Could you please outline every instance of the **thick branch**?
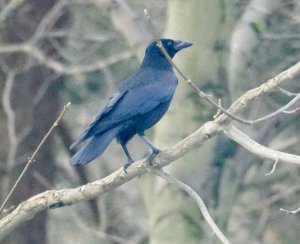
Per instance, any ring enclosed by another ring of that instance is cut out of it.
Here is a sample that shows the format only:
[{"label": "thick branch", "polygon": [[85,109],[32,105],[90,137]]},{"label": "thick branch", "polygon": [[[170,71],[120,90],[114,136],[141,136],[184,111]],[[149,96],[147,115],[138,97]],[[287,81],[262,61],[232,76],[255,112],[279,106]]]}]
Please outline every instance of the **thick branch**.
[{"label": "thick branch", "polygon": [[[146,173],[147,168],[142,159],[128,168],[128,174],[124,173],[123,168],[100,180],[72,189],[65,189],[56,191],[54,190],[44,192],[33,197],[19,204],[19,205],[15,210],[0,221],[0,240],[25,221],[31,219],[38,213],[46,209],[57,208],[74,204],[82,201],[86,201],[101,195],[102,194],[108,192],[129,181],[139,175]],[[215,134],[219,132],[218,126],[213,122],[207,122],[198,130],[184,139],[168,150],[161,153],[154,159],[153,163],[163,167],[169,164],[175,160],[181,157],[194,148],[200,145]]]},{"label": "thick branch", "polygon": [[269,159],[276,161],[290,163],[300,165],[300,156],[295,155],[286,153],[271,149],[260,144],[255,141],[242,132],[232,125],[231,125],[224,127],[224,132],[226,136],[227,136],[242,146],[249,151],[261,157]]},{"label": "thick branch", "polygon": [[[282,72],[273,78],[264,83],[258,87],[248,91],[240,97],[232,104],[228,110],[231,113],[235,114],[244,110],[249,106],[251,102],[259,97],[278,89],[279,89],[278,86],[284,82],[295,77],[300,74],[300,61],[294,65],[286,70]],[[225,114],[223,114],[218,118],[216,122],[221,124],[227,121],[228,122],[230,118]]]}]

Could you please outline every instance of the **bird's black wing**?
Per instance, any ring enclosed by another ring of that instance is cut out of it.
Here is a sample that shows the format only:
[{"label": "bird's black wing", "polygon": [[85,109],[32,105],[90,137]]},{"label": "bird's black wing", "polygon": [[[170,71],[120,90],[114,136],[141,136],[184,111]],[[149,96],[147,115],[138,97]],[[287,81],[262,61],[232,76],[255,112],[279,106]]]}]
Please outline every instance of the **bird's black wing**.
[{"label": "bird's black wing", "polygon": [[127,92],[123,94],[122,98],[118,100],[107,114],[101,118],[100,123],[95,124],[93,130],[93,134],[101,133],[111,128],[116,126],[121,123],[138,115],[142,115],[154,109],[159,105],[163,103],[172,98],[173,95],[176,88],[177,82],[165,83],[167,82],[154,82],[147,85],[128,90]]},{"label": "bird's black wing", "polygon": [[82,134],[70,147],[70,149],[72,149],[76,146],[82,142],[86,140],[94,135],[92,132],[94,127],[101,121],[101,117],[110,112],[114,106],[122,97],[126,92],[127,91],[118,91],[111,97],[104,107],[100,112],[93,122],[90,125]]},{"label": "bird's black wing", "polygon": [[177,82],[169,84],[163,83],[163,85],[159,82],[155,82],[147,85],[135,88],[125,91],[121,92],[117,92],[114,96],[112,96],[104,108],[83,134],[71,145],[71,149],[85,140],[97,134],[102,133],[112,128],[122,124],[125,121],[138,115],[144,114],[150,111],[156,107],[160,104],[172,98],[173,95],[176,88]]}]

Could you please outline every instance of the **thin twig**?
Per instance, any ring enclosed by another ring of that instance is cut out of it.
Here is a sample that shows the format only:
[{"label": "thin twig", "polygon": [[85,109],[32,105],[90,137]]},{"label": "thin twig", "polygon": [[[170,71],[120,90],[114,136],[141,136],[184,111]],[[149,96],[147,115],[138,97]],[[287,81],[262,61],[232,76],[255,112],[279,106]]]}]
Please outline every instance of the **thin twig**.
[{"label": "thin twig", "polygon": [[273,166],[270,172],[266,173],[265,176],[268,176],[272,174],[272,172],[273,174],[276,169],[277,165],[279,161],[278,158],[273,165]]},{"label": "thin twig", "polygon": [[7,168],[9,168],[13,165],[16,153],[18,143],[18,139],[16,131],[15,117],[16,115],[11,103],[11,93],[14,85],[15,79],[15,75],[17,75],[13,72],[9,72],[7,76],[4,88],[2,100],[4,112],[6,113],[7,118],[7,122],[8,136],[10,145],[7,158]]},{"label": "thin twig", "polygon": [[297,109],[283,111],[282,113],[289,114],[293,114],[300,110],[300,107],[295,108]]},{"label": "thin twig", "polygon": [[5,7],[1,10],[0,15],[0,21],[6,20],[8,16],[12,14],[17,8],[23,4],[24,0],[14,0],[10,1],[7,5],[6,3]]},{"label": "thin twig", "polygon": [[33,58],[37,60],[40,64],[44,65],[58,74],[62,74],[74,76],[103,69],[111,65],[128,59],[134,56],[134,52],[129,50],[123,51],[125,52],[118,53],[103,60],[97,61],[84,65],[67,65],[54,59],[49,57],[38,47],[30,42],[27,42],[19,44],[6,44],[0,43],[0,54],[11,53],[24,53]]},{"label": "thin twig", "polygon": [[[264,201],[261,201],[253,204],[252,202],[247,211],[252,211],[257,212],[257,210],[261,209],[263,205],[264,206],[271,206],[277,203],[280,203],[285,200],[290,198],[290,196],[293,196],[299,192],[300,192],[300,185],[295,185],[281,191],[271,196]],[[276,181],[272,181],[271,184]],[[282,209],[281,211],[283,211]]]},{"label": "thin twig", "polygon": [[26,165],[20,175],[12,188],[2,204],[0,208],[0,216],[6,204],[15,190],[18,185],[20,181],[31,164],[34,162],[36,154],[38,153],[40,149],[43,145],[52,132],[58,124],[61,119],[66,112],[70,107],[71,103],[69,102],[64,106],[63,110],[44,137],[31,156],[28,160]]},{"label": "thin twig", "polygon": [[300,206],[298,209],[290,211],[291,210],[286,210],[282,208],[280,208],[280,211],[282,211],[286,213],[287,214],[295,214],[299,212],[300,212]]},{"label": "thin twig", "polygon": [[33,35],[30,40],[30,42],[35,43],[39,40],[40,40],[44,33],[46,32],[50,25],[54,25],[57,21],[58,18],[61,17],[63,8],[67,5],[68,2],[66,0],[62,0],[60,1],[59,1],[48,11],[40,22],[36,29],[35,33]]},{"label": "thin twig", "polygon": [[213,231],[222,243],[228,244],[230,243],[229,241],[222,232],[211,217],[204,202],[198,194],[189,186],[175,178],[165,172],[161,169],[157,169],[151,168],[148,171],[155,174],[169,182],[187,193],[194,199],[198,206],[204,218]]},{"label": "thin twig", "polygon": [[[235,101],[231,104],[228,110],[232,113],[236,114],[236,113],[244,111],[244,107],[248,107],[249,103],[262,96],[273,91],[278,90],[278,86],[285,82],[286,81],[291,79],[299,75],[300,73],[300,61],[299,61],[289,68],[283,71],[274,77],[268,80],[259,86],[250,90],[246,92]],[[229,122],[229,117],[224,114],[222,114],[215,120],[219,124],[223,124],[227,122]]]},{"label": "thin twig", "polygon": [[266,116],[262,117],[258,119],[249,121],[251,124],[255,124],[266,120],[272,118],[281,113],[286,113],[286,111],[290,108],[299,100],[300,100],[300,94],[296,94],[298,95],[296,96],[288,103],[284,106],[274,112],[269,114]]},{"label": "thin twig", "polygon": [[278,90],[282,93],[290,97],[297,96],[298,94],[299,93],[294,93],[286,90],[280,87],[278,87]]},{"label": "thin twig", "polygon": [[[221,114],[221,110],[218,109],[217,112],[213,117],[215,119]],[[222,100],[220,99],[218,99],[218,103],[221,108],[222,102]]]}]

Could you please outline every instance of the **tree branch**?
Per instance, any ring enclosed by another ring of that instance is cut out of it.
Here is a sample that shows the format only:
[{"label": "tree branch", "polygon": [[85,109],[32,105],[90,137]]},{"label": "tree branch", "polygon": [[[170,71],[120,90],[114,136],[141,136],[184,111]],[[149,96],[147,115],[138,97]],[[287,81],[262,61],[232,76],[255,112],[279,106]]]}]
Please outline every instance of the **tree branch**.
[{"label": "tree branch", "polygon": [[298,214],[296,213],[300,212],[300,206],[298,209],[294,210],[288,210],[281,208],[280,207],[280,211],[282,211],[286,213],[287,214]]},{"label": "tree branch", "polygon": [[8,152],[6,169],[12,167],[15,159],[16,153],[17,148],[19,140],[16,130],[15,117],[16,117],[15,112],[12,106],[11,101],[11,94],[12,90],[15,80],[15,72],[11,72],[7,74],[5,85],[3,91],[2,102],[4,111],[7,117],[7,125],[9,142],[10,144]]},{"label": "tree branch", "polygon": [[300,165],[300,156],[295,155],[286,153],[271,149],[260,144],[255,141],[242,132],[232,125],[231,124],[227,126],[222,127],[224,128],[224,134],[242,146],[249,151],[261,157],[277,161],[295,164]]},{"label": "tree branch", "polygon": [[[278,86],[286,81],[295,77],[300,74],[300,61],[296,63],[296,64],[289,68],[285,70],[273,78],[270,79],[258,87],[248,91],[241,96],[232,104],[228,110],[231,113],[235,114],[244,110],[249,106],[251,102],[255,100],[259,97],[274,91],[278,89]],[[217,122],[215,123],[221,124],[230,122],[230,117],[225,114],[222,114],[222,115],[218,117],[215,121]]]},{"label": "tree branch", "polygon": [[128,59],[134,56],[134,52],[129,50],[114,55],[104,60],[97,61],[89,64],[81,65],[66,65],[60,62],[48,57],[35,45],[30,42],[26,43],[18,44],[10,44],[12,45],[4,44],[0,44],[0,53],[14,53],[19,52],[24,53],[32,57],[38,61],[43,65],[48,68],[52,70],[58,74],[62,74],[75,76],[80,74],[85,73],[91,72],[103,69],[111,65]]},{"label": "tree branch", "polygon": [[6,3],[5,7],[1,10],[0,15],[0,22],[1,22],[7,19],[7,17],[19,7],[23,4],[24,0],[14,0],[10,1],[7,5]]},{"label": "tree branch", "polygon": [[[68,206],[79,202],[88,200],[99,196],[114,189],[138,176],[147,172],[147,164],[144,163],[144,160],[140,160],[131,165],[128,169],[128,175],[124,172],[123,167],[110,175],[102,179],[73,189],[53,190],[47,191],[32,197],[29,199],[20,203],[15,210],[0,220],[0,240],[2,239],[25,221],[30,219],[43,210]],[[213,136],[218,132],[218,126],[213,122],[208,122],[199,129],[166,151],[161,152],[153,161],[153,164],[157,164],[161,167],[164,167],[180,157],[181,157]]]},{"label": "tree branch", "polygon": [[225,244],[229,244],[230,242],[229,241],[222,232],[211,217],[204,202],[198,194],[189,186],[175,178],[160,169],[150,169],[149,172],[153,173],[166,180],[175,186],[189,194],[197,204],[204,218],[210,227],[217,236],[221,242]]},{"label": "tree branch", "polygon": [[[69,101],[69,103],[65,105],[63,110],[58,117],[51,127],[42,140],[37,147],[33,153],[29,158],[28,161],[20,175],[5,199],[0,208],[0,216],[2,212],[3,211],[6,204],[15,190],[19,183],[22,178],[28,169],[30,165],[34,162],[36,154],[38,153],[40,149],[51,134],[52,132],[58,124],[58,123],[69,108],[71,104]],[[1,226],[0,229],[1,231]]]}]

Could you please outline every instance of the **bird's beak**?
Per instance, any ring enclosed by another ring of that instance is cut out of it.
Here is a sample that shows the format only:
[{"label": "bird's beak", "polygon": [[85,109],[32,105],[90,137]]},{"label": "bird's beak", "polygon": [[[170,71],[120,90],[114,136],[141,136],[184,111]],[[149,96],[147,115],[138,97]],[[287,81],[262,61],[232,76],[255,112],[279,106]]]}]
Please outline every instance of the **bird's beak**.
[{"label": "bird's beak", "polygon": [[174,47],[175,50],[178,51],[182,50],[183,49],[193,45],[191,42],[185,41],[176,41],[176,43]]}]

